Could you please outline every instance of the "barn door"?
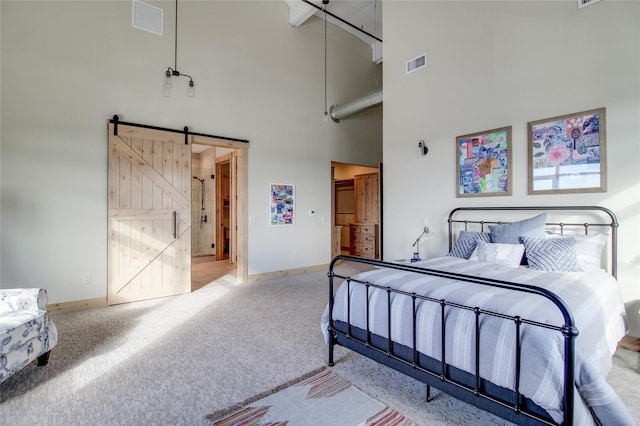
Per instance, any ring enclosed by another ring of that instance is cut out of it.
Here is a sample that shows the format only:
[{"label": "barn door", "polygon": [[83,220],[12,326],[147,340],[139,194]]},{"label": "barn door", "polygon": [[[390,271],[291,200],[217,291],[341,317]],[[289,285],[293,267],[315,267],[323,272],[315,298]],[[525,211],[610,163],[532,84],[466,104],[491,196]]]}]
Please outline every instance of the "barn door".
[{"label": "barn door", "polygon": [[169,131],[117,124],[117,134],[114,134],[114,123],[109,123],[108,205],[108,304],[116,304],[190,292],[191,274],[191,144],[186,134]]}]

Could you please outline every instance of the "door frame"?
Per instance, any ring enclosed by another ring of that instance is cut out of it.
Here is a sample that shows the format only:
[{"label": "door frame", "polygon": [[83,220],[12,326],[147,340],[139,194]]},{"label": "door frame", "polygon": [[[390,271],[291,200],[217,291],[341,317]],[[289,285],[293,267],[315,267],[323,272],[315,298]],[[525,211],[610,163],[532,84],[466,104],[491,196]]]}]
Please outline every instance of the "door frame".
[{"label": "door frame", "polygon": [[[237,273],[237,279],[239,283],[244,283],[248,282],[248,264],[247,260],[248,242],[248,157],[249,141],[235,140],[226,138],[193,133],[192,142],[194,144],[228,148],[234,150],[233,156],[235,163],[235,176],[231,190],[231,197],[235,197],[232,205],[234,208],[231,214],[235,219],[235,224],[230,225],[235,228],[235,236],[231,233],[236,244],[232,244],[233,248]],[[230,252],[230,261],[233,254]],[[232,167],[234,162],[232,160],[231,165]]]},{"label": "door frame", "polygon": [[[377,166],[371,166],[352,163],[347,163],[335,161],[331,161],[331,208],[332,226],[335,226],[336,208],[335,201],[336,193],[335,189],[336,181],[345,180],[345,172],[347,169],[354,168],[354,170],[348,170],[348,175],[350,179],[357,174],[378,173],[378,230],[379,228],[378,248],[380,259],[384,261],[383,254],[383,180],[383,163],[379,162]],[[340,175],[339,179],[335,178],[337,174]],[[336,168],[342,169],[336,173]]]}]

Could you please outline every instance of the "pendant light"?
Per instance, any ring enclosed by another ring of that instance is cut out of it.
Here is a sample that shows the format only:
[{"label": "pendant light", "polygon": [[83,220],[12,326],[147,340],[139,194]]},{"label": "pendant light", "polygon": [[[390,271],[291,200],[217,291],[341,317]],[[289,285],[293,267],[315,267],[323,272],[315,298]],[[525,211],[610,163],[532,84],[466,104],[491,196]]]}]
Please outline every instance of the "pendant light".
[{"label": "pendant light", "polygon": [[327,122],[329,119],[329,115],[327,105],[327,12],[326,8],[330,0],[322,0],[324,15],[324,108],[323,121]]},{"label": "pendant light", "polygon": [[189,78],[187,93],[188,97],[195,97],[195,84],[191,76],[187,74],[179,72],[177,68],[177,33],[178,31],[177,27],[178,17],[178,0],[176,0],[175,9],[175,27],[174,50],[174,67],[168,67],[164,74],[165,74],[163,90],[163,94],[166,98],[171,96],[172,81],[172,77],[178,77],[183,76]]}]

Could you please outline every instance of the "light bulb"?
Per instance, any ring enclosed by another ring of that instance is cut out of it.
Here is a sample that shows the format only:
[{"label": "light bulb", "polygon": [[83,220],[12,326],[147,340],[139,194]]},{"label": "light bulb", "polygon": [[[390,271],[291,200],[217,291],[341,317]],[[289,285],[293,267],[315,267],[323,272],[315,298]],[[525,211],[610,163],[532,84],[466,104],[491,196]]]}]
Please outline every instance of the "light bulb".
[{"label": "light bulb", "polygon": [[192,81],[194,80],[190,80],[188,84],[188,91],[187,93],[188,97],[195,97],[195,83]]},{"label": "light bulb", "polygon": [[324,111],[323,117],[323,121],[326,122],[328,122],[329,118],[329,115],[327,111]]},{"label": "light bulb", "polygon": [[172,84],[171,74],[169,70],[168,69],[165,73],[164,83],[163,88],[163,96],[165,97],[169,97],[171,96],[171,92]]}]

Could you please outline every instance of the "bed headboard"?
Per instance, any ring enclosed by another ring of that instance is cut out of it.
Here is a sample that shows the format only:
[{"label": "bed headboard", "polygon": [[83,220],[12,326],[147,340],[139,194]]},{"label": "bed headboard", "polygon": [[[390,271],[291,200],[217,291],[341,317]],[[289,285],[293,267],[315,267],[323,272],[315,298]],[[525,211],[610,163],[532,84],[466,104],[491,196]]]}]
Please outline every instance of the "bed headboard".
[{"label": "bed headboard", "polygon": [[617,233],[618,223],[615,214],[609,209],[598,206],[513,206],[509,207],[461,207],[453,209],[450,213],[448,218],[449,234],[449,252],[453,247],[454,239],[459,229],[488,232],[488,225],[507,223],[527,217],[517,217],[517,212],[537,214],[543,212],[547,212],[547,228],[560,233],[589,235],[590,231],[594,229],[600,233],[609,233],[609,258],[610,262],[609,269],[612,276],[617,277]]}]

